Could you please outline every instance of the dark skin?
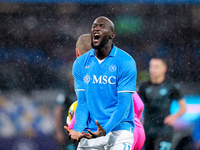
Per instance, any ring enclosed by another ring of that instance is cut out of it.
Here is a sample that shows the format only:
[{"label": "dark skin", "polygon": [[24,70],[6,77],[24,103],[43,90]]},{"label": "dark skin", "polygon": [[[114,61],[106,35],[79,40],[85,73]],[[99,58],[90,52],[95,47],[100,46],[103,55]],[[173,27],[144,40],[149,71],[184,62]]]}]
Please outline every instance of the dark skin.
[{"label": "dark skin", "polygon": [[96,119],[96,123],[98,128],[96,132],[90,132],[92,131],[88,130],[89,133],[82,132],[78,132],[74,130],[70,130],[67,126],[64,126],[64,128],[69,134],[69,138],[75,141],[80,141],[80,139],[84,137],[89,139],[96,138],[101,136],[105,136],[106,134],[106,133],[105,129],[101,126],[97,120]]},{"label": "dark skin", "polygon": [[82,133],[84,136],[85,137],[89,139],[94,138],[100,137],[101,136],[105,136],[106,134],[106,133],[105,129],[101,126],[97,120],[96,119],[96,123],[98,128],[96,132],[90,132],[92,131],[88,130],[89,133],[82,132]]},{"label": "dark skin", "polygon": [[70,130],[67,126],[64,126],[64,128],[69,134],[69,138],[72,140],[76,141],[80,141],[80,139],[84,137],[84,136],[85,135],[80,132],[74,130]]},{"label": "dark skin", "polygon": [[[92,46],[95,50],[95,54],[97,58],[101,60],[107,57],[112,49],[112,42],[115,36],[114,29],[114,25],[108,18],[104,17],[98,17],[94,22],[91,29],[91,38]],[[95,34],[99,34],[100,36],[101,37],[97,40],[95,40]]]},{"label": "dark skin", "polygon": [[[94,22],[91,29],[91,44],[92,46],[95,50],[95,56],[99,59],[101,60],[107,57],[111,51],[112,49],[112,41],[115,36],[114,29],[114,24],[108,18],[104,17],[98,17]],[[81,141],[79,140],[84,137],[89,139],[107,135],[105,129],[101,126],[97,120],[96,119],[96,123],[98,128],[96,132],[90,132],[92,131],[88,130],[89,133],[82,132],[78,132],[74,130],[70,130],[67,126],[64,126],[64,129],[69,133],[69,137],[73,140],[77,141]],[[96,38],[97,37],[99,38]]]}]

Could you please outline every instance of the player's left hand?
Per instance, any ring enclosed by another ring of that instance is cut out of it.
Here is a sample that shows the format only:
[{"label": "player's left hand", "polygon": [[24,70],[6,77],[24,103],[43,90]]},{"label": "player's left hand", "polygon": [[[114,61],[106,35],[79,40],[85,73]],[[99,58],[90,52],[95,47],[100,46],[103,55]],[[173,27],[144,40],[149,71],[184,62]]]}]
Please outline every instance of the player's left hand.
[{"label": "player's left hand", "polygon": [[165,124],[170,126],[174,125],[175,122],[177,118],[175,117],[177,116],[172,115],[168,115],[164,120],[164,122]]},{"label": "player's left hand", "polygon": [[106,133],[105,129],[101,126],[97,120],[96,119],[96,123],[98,127],[98,128],[96,132],[90,132],[92,131],[88,130],[89,133],[86,133],[82,132],[82,133],[85,137],[89,139],[94,138],[100,137],[101,136],[105,136],[106,134]]}]

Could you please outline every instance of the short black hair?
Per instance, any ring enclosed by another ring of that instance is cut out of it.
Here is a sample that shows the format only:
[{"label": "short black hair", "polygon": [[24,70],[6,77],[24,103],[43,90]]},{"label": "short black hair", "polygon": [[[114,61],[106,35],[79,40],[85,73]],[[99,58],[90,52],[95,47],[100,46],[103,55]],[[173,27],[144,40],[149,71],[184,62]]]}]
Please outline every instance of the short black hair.
[{"label": "short black hair", "polygon": [[96,18],[94,22],[99,19],[103,19],[107,21],[110,25],[110,28],[113,33],[115,31],[115,27],[113,22],[108,18],[104,16],[99,16],[101,17]]},{"label": "short black hair", "polygon": [[161,60],[167,67],[167,62],[166,58],[163,58],[165,57],[154,55],[156,56],[152,56],[150,60],[154,59],[158,59]]}]

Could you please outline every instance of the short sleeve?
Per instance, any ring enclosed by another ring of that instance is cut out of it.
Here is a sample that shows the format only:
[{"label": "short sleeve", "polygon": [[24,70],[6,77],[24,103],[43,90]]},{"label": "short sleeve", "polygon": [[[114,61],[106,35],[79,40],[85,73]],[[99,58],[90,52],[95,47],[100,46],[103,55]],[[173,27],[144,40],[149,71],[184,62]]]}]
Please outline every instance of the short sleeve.
[{"label": "short sleeve", "polygon": [[73,72],[72,70],[74,79],[75,80],[74,85],[75,91],[85,91],[84,86],[83,78],[82,73],[83,72],[81,68],[82,68],[82,67],[78,61],[76,60],[73,65]]},{"label": "short sleeve", "polygon": [[172,91],[171,97],[172,96],[171,98],[177,100],[177,101],[181,100],[182,96],[183,97],[180,91],[180,84],[175,84],[174,86],[173,84]]},{"label": "short sleeve", "polygon": [[122,68],[118,71],[120,72],[119,74],[118,81],[118,85],[117,89],[118,93],[125,92],[129,92],[134,93],[135,91],[136,83],[137,71],[135,62],[133,59],[129,61],[124,65],[120,67]]}]

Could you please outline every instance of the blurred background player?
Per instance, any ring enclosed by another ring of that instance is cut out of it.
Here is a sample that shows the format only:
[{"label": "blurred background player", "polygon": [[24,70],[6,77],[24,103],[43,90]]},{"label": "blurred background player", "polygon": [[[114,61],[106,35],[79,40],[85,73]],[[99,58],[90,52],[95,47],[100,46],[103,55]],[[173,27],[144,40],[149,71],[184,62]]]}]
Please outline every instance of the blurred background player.
[{"label": "blurred background player", "polygon": [[[66,94],[62,92],[58,94],[57,99],[57,104],[58,104],[55,108],[55,120],[56,126],[55,131],[55,137],[61,148],[59,149],[66,149],[66,145],[70,143],[72,143],[66,139],[68,139],[65,133],[65,130],[63,130],[63,126],[66,125],[66,121],[67,113],[68,109],[72,102],[73,102],[76,100],[76,96],[74,92],[74,80],[72,76],[71,71],[68,76],[69,86],[69,90],[66,92],[70,93],[66,95]],[[78,39],[76,45],[76,56],[78,57],[91,49],[91,38],[90,34],[82,34]]]},{"label": "blurred background player", "polygon": [[[151,80],[147,82],[143,83],[139,89],[138,93],[142,99],[145,105],[144,118],[144,125],[146,137],[145,145],[145,149],[148,150],[156,150],[163,149],[170,150],[171,148],[172,130],[172,126],[177,119],[184,113],[186,109],[185,106],[185,101],[182,96],[179,90],[178,91],[178,86],[168,79],[167,79],[165,75],[167,70],[167,66],[166,62],[163,58],[157,57],[155,57],[150,60],[149,66],[150,78]],[[174,115],[170,115],[170,106],[173,99],[177,100],[180,107],[179,111],[175,114]]]},{"label": "blurred background player", "polygon": [[80,36],[77,41],[76,46],[76,56],[77,58],[87,52],[91,49],[92,49],[91,44],[91,35],[89,34],[84,34]]},{"label": "blurred background player", "polygon": [[[76,48],[76,55],[77,59],[79,57],[90,50],[92,48],[91,45],[91,35],[89,34],[84,34],[80,36],[77,41],[76,46],[77,47],[79,48]],[[73,128],[75,121],[75,111],[77,105],[77,101],[73,103],[70,107],[74,105],[75,107],[75,109],[71,110],[74,111],[74,113],[69,119],[69,115],[68,114],[67,121],[68,126],[71,130]]]}]

